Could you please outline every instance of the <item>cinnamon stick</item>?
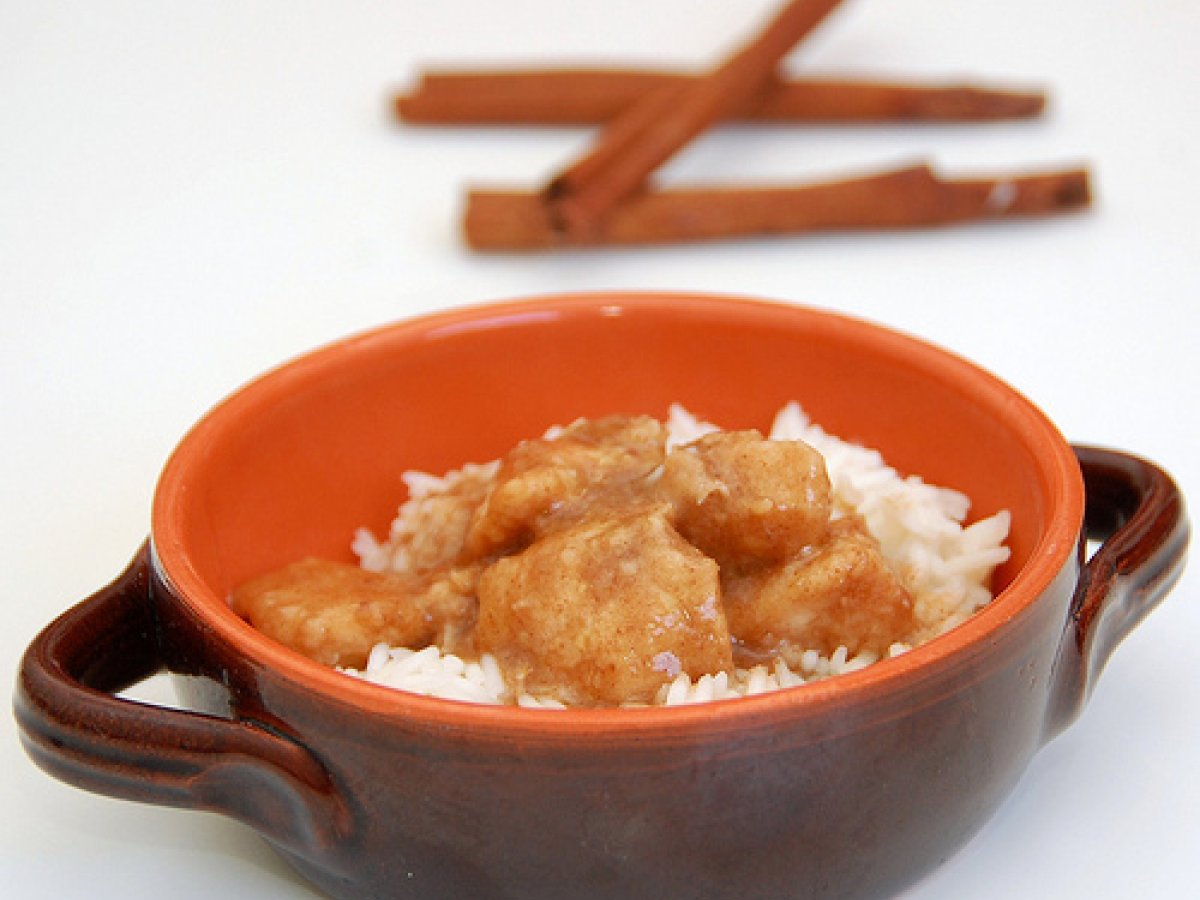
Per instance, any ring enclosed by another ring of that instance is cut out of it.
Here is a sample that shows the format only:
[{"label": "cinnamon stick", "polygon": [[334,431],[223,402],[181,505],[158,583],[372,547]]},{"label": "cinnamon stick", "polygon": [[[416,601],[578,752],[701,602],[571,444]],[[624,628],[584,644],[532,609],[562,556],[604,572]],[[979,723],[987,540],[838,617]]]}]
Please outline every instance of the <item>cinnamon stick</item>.
[{"label": "cinnamon stick", "polygon": [[[395,115],[412,124],[592,125],[607,122],[655,90],[671,87],[681,88],[699,76],[678,72],[614,69],[556,69],[501,71],[448,71],[424,73],[414,91],[394,97]],[[756,93],[731,110],[728,119],[743,122],[839,123],[934,122],[979,122],[1034,117],[1045,111],[1046,97],[1041,91],[1022,91],[967,84],[933,84],[808,77],[784,80],[774,76]]]},{"label": "cinnamon stick", "polygon": [[781,58],[838,6],[841,0],[790,0],[760,35],[709,74],[683,85],[652,91],[621,114],[605,130],[592,152],[551,181],[546,193],[557,226],[578,236],[598,227],[604,217],[617,203],[640,188],[647,176],[695,136],[748,100],[771,78]]},{"label": "cinnamon stick", "polygon": [[894,230],[938,227],[979,220],[1045,216],[1081,209],[1091,204],[1089,177],[1085,169],[955,180],[942,179],[926,164],[832,182],[783,187],[682,189],[642,193],[623,202],[592,233],[582,236],[557,230],[550,218],[540,194],[528,192],[471,191],[463,224],[468,245],[477,250],[536,250],[571,247],[652,244],[824,231]]}]

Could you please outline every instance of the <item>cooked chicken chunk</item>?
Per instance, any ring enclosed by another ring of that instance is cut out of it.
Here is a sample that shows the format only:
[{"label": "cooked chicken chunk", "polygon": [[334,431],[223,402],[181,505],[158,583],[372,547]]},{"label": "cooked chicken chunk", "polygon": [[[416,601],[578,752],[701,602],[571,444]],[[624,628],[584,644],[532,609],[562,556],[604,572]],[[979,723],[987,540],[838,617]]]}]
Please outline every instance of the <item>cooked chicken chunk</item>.
[{"label": "cooked chicken chunk", "polygon": [[768,441],[755,431],[713,433],[668,454],[664,467],[660,487],[676,506],[679,531],[696,546],[725,566],[743,566],[788,559],[823,539],[831,510],[830,484],[821,454],[800,441]]},{"label": "cooked chicken chunk", "polygon": [[431,573],[457,563],[462,555],[473,518],[495,483],[495,464],[468,466],[453,475],[444,488],[412,500],[412,516],[404,518],[405,529],[391,535],[396,558],[391,561],[391,568],[414,573]]},{"label": "cooked chicken chunk", "polygon": [[720,599],[717,565],[679,537],[668,521],[663,505],[613,518],[588,520],[549,534],[518,555],[502,558],[484,572],[479,583],[478,648],[495,654],[511,680],[529,693],[549,693],[568,703],[590,705],[649,702],[660,687],[684,671],[693,677],[732,668],[731,644]]},{"label": "cooked chicken chunk", "polygon": [[592,488],[603,485],[607,490],[647,476],[662,463],[666,438],[665,426],[652,418],[614,416],[595,420],[580,420],[563,430],[556,438],[524,441],[504,458],[492,492],[474,514],[466,540],[467,552],[477,558],[522,547],[537,537],[554,516],[569,516]]},{"label": "cooked chicken chunk", "polygon": [[855,519],[836,522],[826,543],[780,565],[748,575],[735,576],[725,581],[725,602],[730,631],[742,647],[754,653],[771,654],[814,648],[827,655],[844,645],[852,655],[864,651],[883,657],[891,644],[913,632],[914,620],[910,595],[880,553],[877,543]]},{"label": "cooked chicken chunk", "polygon": [[458,636],[458,623],[466,619],[474,606],[475,575],[470,569],[452,570],[427,584],[395,574],[370,572],[357,566],[309,558],[245,583],[235,589],[230,602],[235,611],[264,633],[312,659],[328,665],[362,667],[372,647],[381,641],[393,645],[424,646],[433,641],[453,643]]}]

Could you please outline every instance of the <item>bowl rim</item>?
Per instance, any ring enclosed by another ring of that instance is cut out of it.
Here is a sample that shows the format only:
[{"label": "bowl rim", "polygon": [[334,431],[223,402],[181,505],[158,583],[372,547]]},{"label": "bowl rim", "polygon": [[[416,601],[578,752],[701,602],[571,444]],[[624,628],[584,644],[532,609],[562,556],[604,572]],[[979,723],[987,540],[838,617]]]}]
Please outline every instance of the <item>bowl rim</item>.
[{"label": "bowl rim", "polygon": [[[180,440],[162,470],[153,498],[150,542],[154,571],[173,596],[229,647],[298,688],[332,704],[415,727],[435,727],[441,732],[518,736],[537,741],[579,741],[603,732],[608,738],[648,738],[741,731],[779,717],[817,714],[835,704],[842,708],[875,702],[897,690],[907,690],[950,669],[968,665],[989,648],[1005,625],[1027,614],[1075,557],[1083,522],[1085,488],[1075,452],[1048,417],[1021,393],[995,375],[954,352],[903,331],[841,312],[791,301],[709,292],[613,290],[544,294],[475,303],[416,315],[361,331],[317,347],[263,372],[209,409]],[[792,688],[742,698],[671,707],[548,710],[478,704],[421,696],[351,677],[309,659],[272,640],[238,617],[190,564],[173,510],[187,489],[187,471],[228,420],[326,369],[381,342],[449,335],[457,330],[498,327],[545,314],[613,316],[646,309],[736,313],[750,318],[805,317],[818,328],[849,329],[906,355],[922,357],[922,365],[969,384],[972,390],[1003,405],[1007,423],[1031,440],[1038,437],[1049,455],[1037,454],[1054,490],[1047,503],[1056,513],[1024,566],[989,604],[944,634],[906,652],[855,671]]]}]

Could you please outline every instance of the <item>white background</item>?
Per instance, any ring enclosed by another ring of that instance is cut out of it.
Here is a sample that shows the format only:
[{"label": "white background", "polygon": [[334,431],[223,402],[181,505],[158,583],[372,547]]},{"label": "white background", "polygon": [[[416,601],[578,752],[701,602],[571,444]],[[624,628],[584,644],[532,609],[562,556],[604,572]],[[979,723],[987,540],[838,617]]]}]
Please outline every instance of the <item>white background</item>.
[{"label": "white background", "polygon": [[[146,535],[155,475],[183,431],[214,402],[262,369],[338,336],[419,312],[495,298],[578,289],[697,289],[760,295],[851,312],[932,339],[994,370],[1041,405],[1070,439],[1135,450],[1167,466],[1191,495],[1200,491],[1198,451],[1200,111],[1200,6],[1190,0],[851,2],[788,63],[811,71],[981,78],[1047,87],[1053,103],[1042,121],[988,126],[724,129],[695,143],[663,172],[664,181],[800,181],[930,158],[951,175],[1091,163],[1099,199],[1092,213],[1052,221],[985,225],[944,232],[795,238],[652,250],[482,257],[465,252],[456,229],[466,183],[535,185],[587,144],[586,129],[405,129],[389,120],[387,97],[428,63],[616,61],[703,66],[747,35],[774,3],[682,0],[362,0],[7,2],[0,4],[0,354],[0,617],[0,660],[11,674],[26,643],[53,616],[114,576]],[[1200,632],[1200,577],[1195,570],[1115,654],[1081,720],[1042,752],[1000,812],[960,854],[905,895],[914,899],[1193,897],[1200,871],[1200,708],[1195,650]],[[247,829],[214,816],[113,801],[63,786],[38,772],[22,753],[10,715],[0,718],[0,892],[13,897],[312,897]]]}]

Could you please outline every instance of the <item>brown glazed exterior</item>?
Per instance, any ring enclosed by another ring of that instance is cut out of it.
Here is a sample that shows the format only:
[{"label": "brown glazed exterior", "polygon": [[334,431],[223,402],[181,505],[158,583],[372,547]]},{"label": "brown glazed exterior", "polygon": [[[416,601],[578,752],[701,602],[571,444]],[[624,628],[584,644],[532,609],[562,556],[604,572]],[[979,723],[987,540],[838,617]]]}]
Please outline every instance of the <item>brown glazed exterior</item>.
[{"label": "brown glazed exterior", "polygon": [[[981,826],[1018,779],[1034,752],[1076,717],[1114,646],[1165,596],[1182,569],[1189,529],[1180,494],[1167,475],[1146,460],[1109,450],[1070,447],[1031,405],[987,374],[943,351],[864,323],[805,308],[712,297],[611,294],[555,298],[462,310],[405,323],[332,346],[268,375],[219,407],[182,442],[159,483],[150,540],[122,577],[57,620],[33,642],[23,662],[15,703],[26,747],[38,765],[71,784],[124,798],[225,813],[254,827],[314,883],[334,897],[611,898],[847,898],[887,896],[943,861]],[[344,556],[354,524],[383,530],[398,501],[398,473],[407,467],[438,471],[489,456],[556,421],[607,411],[662,413],[676,399],[725,425],[755,424],[792,398],[832,431],[879,447],[897,467],[969,491],[979,516],[1012,505],[1014,561],[998,573],[999,597],[972,620],[924,647],[852,674],[777,694],[680,709],[543,711],[475,706],[412,696],[344,678],[275,645],[235,618],[223,601],[231,583],[307,551]],[[193,712],[157,709],[112,694],[162,668],[177,674],[180,693]],[[1085,537],[1103,542],[1089,562],[1082,558]],[[436,415],[450,402],[466,422]]]}]

